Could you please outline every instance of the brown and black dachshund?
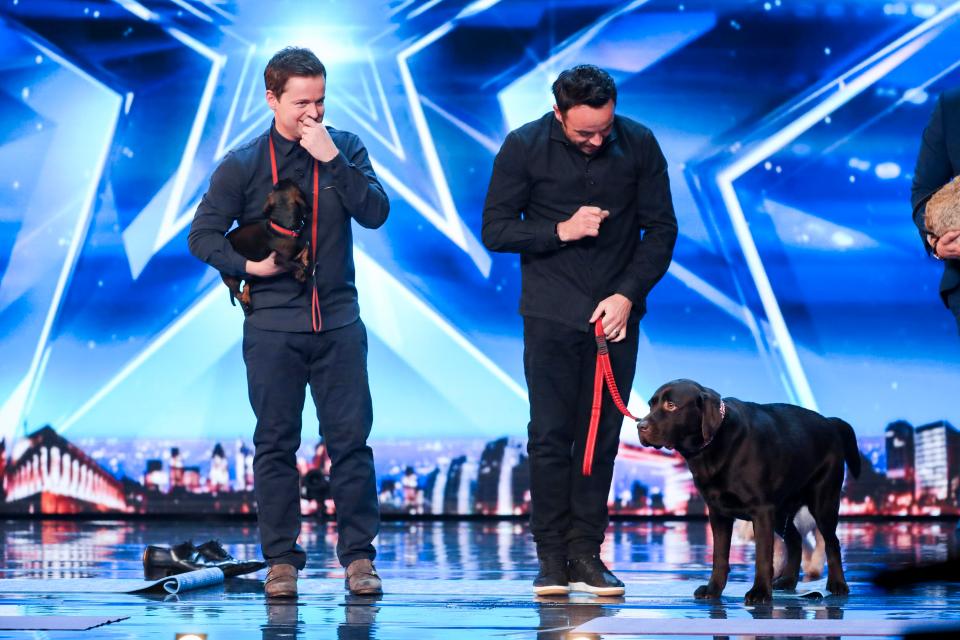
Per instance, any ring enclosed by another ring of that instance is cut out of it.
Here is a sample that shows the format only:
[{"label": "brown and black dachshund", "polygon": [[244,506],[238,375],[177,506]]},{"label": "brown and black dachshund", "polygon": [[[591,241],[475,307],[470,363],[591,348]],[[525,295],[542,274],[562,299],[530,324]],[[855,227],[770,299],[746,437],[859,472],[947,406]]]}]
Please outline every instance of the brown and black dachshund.
[{"label": "brown and black dachshund", "polygon": [[[836,533],[845,462],[854,477],[859,477],[861,460],[853,427],[839,418],[827,418],[811,410],[787,404],[759,404],[721,397],[718,393],[691,380],[677,380],[661,386],[650,399],[650,414],[639,423],[639,438],[645,446],[672,448],[683,456],[707,506],[713,537],[713,569],[708,583],[696,589],[694,596],[702,599],[719,597],[726,585],[729,569],[729,555],[734,519],[753,521],[756,547],[755,582],[744,598],[747,604],[770,603],[773,589],[794,589],[798,581],[801,561],[801,536],[794,523],[794,516],[803,505],[808,507],[824,539],[828,566],[828,591],[839,596],[849,593],[842,566],[840,545]],[[774,531],[783,537],[787,548],[786,566],[775,582],[773,578]]]},{"label": "brown and black dachshund", "polygon": [[[276,252],[275,264],[291,272],[299,282],[305,282],[309,271],[309,249],[307,240],[301,232],[309,212],[303,192],[292,180],[279,180],[268,197],[263,210],[266,219],[239,227],[227,234],[226,238],[238,253],[249,260],[257,262],[266,259],[272,252]],[[231,304],[235,304],[234,300],[239,300],[245,313],[251,313],[251,282],[246,278],[231,276],[221,273],[222,280],[230,290]],[[242,280],[247,280],[245,288],[241,291]]]}]

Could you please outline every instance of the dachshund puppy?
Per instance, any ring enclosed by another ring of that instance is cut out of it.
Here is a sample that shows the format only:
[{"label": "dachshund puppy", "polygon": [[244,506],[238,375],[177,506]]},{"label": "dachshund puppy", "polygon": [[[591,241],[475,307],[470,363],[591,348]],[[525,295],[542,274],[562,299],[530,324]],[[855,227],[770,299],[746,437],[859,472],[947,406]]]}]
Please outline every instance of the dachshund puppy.
[{"label": "dachshund puppy", "polygon": [[[271,253],[276,251],[275,264],[291,272],[297,281],[305,283],[309,269],[309,250],[307,238],[300,236],[309,211],[302,191],[292,180],[284,179],[277,183],[267,199],[263,211],[266,219],[241,226],[228,233],[226,237],[236,251],[249,260],[257,262],[266,259]],[[251,283],[249,279],[221,274],[221,278],[229,289],[231,304],[235,304],[234,300],[239,300],[245,314],[251,313]],[[241,292],[241,282],[244,280],[248,281]]]},{"label": "dachshund puppy", "polygon": [[[735,518],[753,522],[756,547],[755,582],[744,598],[747,605],[770,603],[773,589],[794,589],[798,581],[801,561],[801,536],[793,519],[802,506],[808,507],[825,542],[828,570],[827,589],[838,596],[850,593],[842,569],[840,544],[836,532],[845,462],[854,477],[859,477],[861,460],[853,427],[838,418],[827,418],[815,412],[788,404],[760,404],[725,398],[691,380],[676,380],[660,387],[649,402],[650,414],[637,425],[642,445],[672,448],[683,456],[708,508],[713,538],[713,569],[708,583],[695,590],[696,599],[718,598],[727,584],[730,546]],[[774,581],[773,554],[775,532],[783,537],[788,552],[782,575]]]}]

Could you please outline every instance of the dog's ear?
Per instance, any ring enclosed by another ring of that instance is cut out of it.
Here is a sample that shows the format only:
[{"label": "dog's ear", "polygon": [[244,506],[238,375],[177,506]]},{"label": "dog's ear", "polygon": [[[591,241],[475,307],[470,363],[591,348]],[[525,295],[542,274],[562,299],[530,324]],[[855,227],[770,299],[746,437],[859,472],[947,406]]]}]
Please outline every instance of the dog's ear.
[{"label": "dog's ear", "polygon": [[702,421],[701,428],[704,443],[710,442],[719,428],[722,421],[721,408],[721,397],[716,391],[704,387],[700,394],[699,401],[700,399]]},{"label": "dog's ear", "polygon": [[267,198],[263,209],[263,213],[265,217],[269,218],[276,204],[275,200],[276,196],[276,192],[271,192]]},{"label": "dog's ear", "polygon": [[309,210],[304,194],[298,189],[296,189],[293,195],[293,200],[296,207],[298,207],[305,215]]}]

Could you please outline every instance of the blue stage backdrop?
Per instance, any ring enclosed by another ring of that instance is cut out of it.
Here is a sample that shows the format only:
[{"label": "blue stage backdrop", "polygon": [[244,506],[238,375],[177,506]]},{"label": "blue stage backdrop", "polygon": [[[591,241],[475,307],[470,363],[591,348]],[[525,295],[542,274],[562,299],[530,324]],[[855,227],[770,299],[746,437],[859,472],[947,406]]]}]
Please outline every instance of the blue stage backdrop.
[{"label": "blue stage backdrop", "polygon": [[[940,91],[960,84],[960,2],[856,0],[620,0],[430,0],[287,2],[200,0],[4,1],[0,9],[0,452],[4,511],[251,511],[252,413],[248,405],[240,346],[242,312],[231,305],[217,273],[187,253],[186,231],[213,170],[230,150],[270,126],[261,72],[272,52],[291,43],[312,48],[329,67],[327,121],[361,136],[392,202],[391,217],[380,231],[356,230],[357,282],[370,339],[369,365],[375,408],[374,443],[383,508],[405,513],[523,513],[530,504],[524,439],[528,412],[523,378],[518,257],[488,253],[479,241],[482,204],[494,156],[507,132],[551,109],[549,85],[561,69],[586,61],[609,69],[619,84],[618,111],[652,128],[667,156],[680,231],[674,264],[650,298],[630,407],[641,414],[652,391],[666,380],[686,376],[742,400],[793,402],[844,418],[856,427],[869,466],[862,480],[848,484],[844,512],[933,513],[957,511],[960,365],[956,324],[937,296],[940,265],[926,255],[911,220],[909,190],[921,133]],[[610,503],[624,513],[696,513],[704,510],[679,459],[641,447],[627,424]],[[305,510],[328,509],[318,477],[326,471],[312,407],[307,404],[301,459]]]}]

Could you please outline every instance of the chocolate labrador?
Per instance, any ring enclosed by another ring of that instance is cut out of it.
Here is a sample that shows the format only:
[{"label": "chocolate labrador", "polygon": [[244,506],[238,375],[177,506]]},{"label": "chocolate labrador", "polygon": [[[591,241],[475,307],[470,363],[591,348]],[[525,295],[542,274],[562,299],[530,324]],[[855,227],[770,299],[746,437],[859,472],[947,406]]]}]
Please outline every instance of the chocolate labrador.
[{"label": "chocolate labrador", "polygon": [[[840,545],[836,532],[845,461],[854,477],[859,477],[861,460],[853,427],[839,418],[827,418],[811,410],[787,404],[759,404],[721,397],[717,392],[690,380],[677,380],[661,386],[650,399],[650,414],[639,423],[639,438],[645,446],[672,448],[683,456],[691,472],[695,484],[709,508],[709,519],[713,536],[713,569],[708,583],[697,588],[694,595],[697,599],[719,598],[727,582],[732,531],[735,518],[754,522],[756,555],[755,582],[744,598],[747,605],[770,603],[773,589],[793,589],[798,582],[801,557],[801,536],[792,520],[802,506],[808,506],[824,539],[828,566],[828,591],[841,596],[850,593],[842,569]],[[787,548],[786,567],[776,582],[773,578],[774,531],[783,537]]]},{"label": "chocolate labrador", "polygon": [[[275,264],[291,272],[299,282],[305,282],[307,278],[309,259],[308,243],[301,233],[306,220],[308,209],[303,193],[294,181],[284,179],[277,183],[267,198],[263,211],[265,219],[236,228],[227,234],[226,238],[238,253],[249,260],[260,262],[276,251]],[[221,274],[221,278],[230,290],[231,305],[238,299],[246,315],[251,312],[251,284],[249,279]],[[246,287],[241,291],[242,280],[246,280]]]}]

